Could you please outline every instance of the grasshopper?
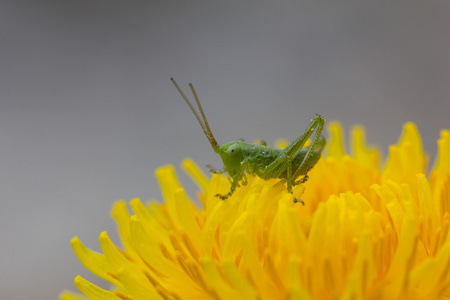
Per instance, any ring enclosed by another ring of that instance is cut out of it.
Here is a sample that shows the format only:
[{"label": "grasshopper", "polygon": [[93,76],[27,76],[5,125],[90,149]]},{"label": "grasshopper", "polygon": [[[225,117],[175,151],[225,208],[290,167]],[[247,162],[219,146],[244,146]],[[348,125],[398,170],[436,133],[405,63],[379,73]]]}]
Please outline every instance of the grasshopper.
[{"label": "grasshopper", "polygon": [[[309,178],[307,174],[314,166],[317,163],[326,144],[326,140],[321,134],[325,121],[319,114],[315,116],[308,127],[302,135],[293,141],[285,149],[269,148],[263,140],[261,144],[252,144],[246,143],[242,140],[232,141],[220,146],[215,139],[212,133],[196,92],[192,84],[189,85],[197,104],[202,118],[199,115],[194,107],[172,77],[171,80],[195,116],[209,141],[214,151],[219,154],[225,167],[221,170],[216,170],[210,165],[206,166],[214,173],[228,173],[231,183],[230,189],[228,193],[223,195],[219,194],[214,195],[223,200],[229,198],[240,185],[239,182],[243,185],[247,185],[247,179],[246,174],[253,174],[265,180],[274,178],[278,178],[287,183],[287,191],[292,194],[292,189],[295,185],[306,182]],[[307,148],[303,148],[304,145],[314,132],[315,132],[310,144]],[[294,198],[294,202],[300,202],[304,205],[302,200]],[[304,176],[297,181],[294,180],[302,175]]]}]

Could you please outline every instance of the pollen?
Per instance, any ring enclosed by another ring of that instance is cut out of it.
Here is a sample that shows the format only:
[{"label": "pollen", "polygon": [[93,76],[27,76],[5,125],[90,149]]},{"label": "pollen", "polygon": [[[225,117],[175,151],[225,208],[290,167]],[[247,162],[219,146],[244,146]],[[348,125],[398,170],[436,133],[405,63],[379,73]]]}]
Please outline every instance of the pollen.
[{"label": "pollen", "polygon": [[381,156],[378,148],[366,146],[364,129],[358,125],[350,131],[350,153],[346,151],[341,124],[330,121],[328,147],[325,154],[308,174],[310,179],[294,188],[294,197],[303,199],[305,206],[294,203],[292,194],[287,192],[285,183],[247,175],[247,185],[240,187],[228,200],[221,200],[213,195],[229,191],[230,183],[224,175],[215,174],[209,179],[191,159],[183,160],[182,167],[198,186],[199,192],[192,198],[186,194],[179,181],[174,167],[170,165],[159,168],[155,173],[161,187],[163,201],[144,203],[138,199],[116,202],[111,211],[117,225],[122,245],[115,245],[105,231],[99,235],[101,254],[86,247],[78,237],[73,238],[72,247],[77,257],[88,270],[111,285],[111,289],[103,289],[77,275],[75,285],[83,295],[65,292],[60,295],[61,300],[90,299],[320,299],[443,299],[450,297],[450,131],[444,129],[438,142],[438,152],[431,172],[427,175],[427,156],[423,151],[419,132],[413,123],[406,123],[397,145],[391,146],[383,167],[380,167]]}]

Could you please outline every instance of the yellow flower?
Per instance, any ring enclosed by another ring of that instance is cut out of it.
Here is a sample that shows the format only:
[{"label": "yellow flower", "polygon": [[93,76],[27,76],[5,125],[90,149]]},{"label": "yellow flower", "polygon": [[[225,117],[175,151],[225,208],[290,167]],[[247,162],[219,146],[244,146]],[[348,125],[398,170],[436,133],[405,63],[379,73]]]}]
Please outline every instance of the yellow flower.
[{"label": "yellow flower", "polygon": [[[91,272],[111,283],[111,291],[102,289],[79,276],[75,277],[75,284],[84,295],[91,299],[377,299],[427,299],[450,298],[450,131],[442,131],[438,146],[437,159],[428,179],[425,175],[427,158],[422,149],[420,137],[414,123],[406,124],[399,144],[390,148],[386,164],[380,172],[378,151],[365,146],[364,131],[356,126],[351,133],[352,155],[347,155],[343,145],[342,130],[338,124],[331,122],[328,154],[310,172],[310,181],[294,190],[294,195],[306,202],[305,206],[293,203],[292,195],[286,192],[285,185],[275,180],[266,181],[248,175],[248,185],[239,188],[227,201],[222,201],[213,195],[228,192],[229,182],[225,176],[213,175],[210,182],[191,160],[184,160],[183,166],[201,188],[198,197],[204,208],[197,208],[182,189],[172,166],[161,167],[156,172],[164,198],[164,204],[152,203],[145,205],[138,199],[130,200],[131,216],[124,201],[118,202],[113,206],[112,214],[117,223],[122,246],[117,248],[104,231],[99,238],[103,254],[94,252],[85,247],[76,236],[72,241],[73,249],[80,260]],[[86,299],[66,292],[59,299]]]}]

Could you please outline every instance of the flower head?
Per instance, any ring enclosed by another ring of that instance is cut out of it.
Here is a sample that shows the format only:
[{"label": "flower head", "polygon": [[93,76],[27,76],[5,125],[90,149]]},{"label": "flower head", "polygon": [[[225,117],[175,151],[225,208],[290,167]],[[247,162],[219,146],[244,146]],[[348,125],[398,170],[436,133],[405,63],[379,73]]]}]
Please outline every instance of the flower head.
[{"label": "flower head", "polygon": [[[114,286],[110,291],[99,288],[77,275],[75,284],[84,295],[91,299],[409,299],[433,299],[450,297],[450,239],[449,235],[450,211],[450,131],[442,131],[436,162],[428,179],[425,175],[427,158],[422,149],[420,137],[414,124],[408,122],[398,145],[390,147],[386,165],[380,170],[380,154],[375,148],[366,148],[363,129],[356,127],[351,132],[352,155],[348,155],[343,147],[342,128],[336,123],[331,123],[328,156],[321,159],[310,172],[310,181],[294,188],[294,196],[303,199],[305,206],[294,203],[284,184],[276,180],[265,181],[257,177],[248,176],[248,184],[239,188],[229,199],[222,201],[213,195],[227,192],[230,184],[226,177],[214,174],[209,181],[191,160],[185,160],[182,165],[200,187],[199,198],[204,208],[197,208],[184,192],[171,165],[156,170],[164,199],[164,204],[152,203],[145,205],[138,199],[130,201],[132,216],[123,201],[115,203],[112,214],[117,223],[122,246],[118,247],[112,243],[106,232],[99,234],[102,254],[91,251],[76,237],[71,241],[74,251],[85,267]],[[65,292],[60,299],[84,299]]]}]

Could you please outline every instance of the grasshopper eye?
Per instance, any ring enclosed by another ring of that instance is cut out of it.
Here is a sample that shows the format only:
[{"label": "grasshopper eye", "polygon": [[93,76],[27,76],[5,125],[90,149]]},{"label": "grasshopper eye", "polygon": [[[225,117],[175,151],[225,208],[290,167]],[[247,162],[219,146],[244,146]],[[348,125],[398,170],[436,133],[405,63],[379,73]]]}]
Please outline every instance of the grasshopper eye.
[{"label": "grasshopper eye", "polygon": [[239,149],[238,145],[234,144],[236,145],[231,145],[227,150],[227,152],[230,157],[235,155],[238,151]]}]

